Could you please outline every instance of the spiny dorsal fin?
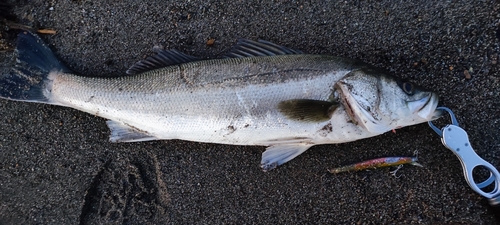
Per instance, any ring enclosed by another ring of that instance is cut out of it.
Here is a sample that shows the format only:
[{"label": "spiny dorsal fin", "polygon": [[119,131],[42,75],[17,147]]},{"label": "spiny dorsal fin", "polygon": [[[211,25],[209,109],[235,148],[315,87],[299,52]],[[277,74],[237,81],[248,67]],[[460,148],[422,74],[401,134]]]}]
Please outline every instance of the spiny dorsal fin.
[{"label": "spiny dorsal fin", "polygon": [[290,119],[295,120],[306,122],[320,122],[330,120],[331,116],[339,104],[334,102],[322,101],[318,100],[302,99],[294,99],[280,102],[278,106],[279,111],[284,115]]},{"label": "spiny dorsal fin", "polygon": [[240,58],[245,57],[268,56],[281,55],[296,54],[303,54],[303,52],[282,46],[266,41],[262,40],[258,40],[258,42],[246,39],[240,39],[237,43],[229,52],[224,55],[224,58]]},{"label": "spiny dorsal fin", "polygon": [[169,66],[196,61],[200,60],[195,57],[185,54],[174,49],[170,50],[164,50],[157,48],[155,48],[156,55],[150,56],[144,60],[142,60],[136,63],[125,72],[130,75],[131,75],[153,70]]}]

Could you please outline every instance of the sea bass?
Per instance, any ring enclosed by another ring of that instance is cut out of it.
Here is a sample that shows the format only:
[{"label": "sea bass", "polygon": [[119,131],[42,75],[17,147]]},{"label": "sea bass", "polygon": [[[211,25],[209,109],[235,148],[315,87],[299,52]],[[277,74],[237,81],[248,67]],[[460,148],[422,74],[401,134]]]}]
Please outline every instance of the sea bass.
[{"label": "sea bass", "polygon": [[157,50],[157,54],[135,64],[127,71],[127,75],[111,78],[78,76],[58,61],[52,52],[39,37],[28,32],[23,32],[18,36],[17,63],[11,72],[0,77],[0,97],[12,100],[44,103],[69,107],[108,119],[107,124],[111,130],[110,141],[115,142],[128,142],[176,139],[192,141],[238,145],[251,145],[268,146],[262,157],[261,166],[264,171],[272,169],[296,157],[314,145],[349,142],[378,135],[397,128],[422,123],[440,117],[440,112],[436,110],[438,96],[411,83],[388,75],[381,70],[355,60],[325,55],[310,55],[265,41],[240,40],[236,46],[221,59],[201,60],[175,50]]}]

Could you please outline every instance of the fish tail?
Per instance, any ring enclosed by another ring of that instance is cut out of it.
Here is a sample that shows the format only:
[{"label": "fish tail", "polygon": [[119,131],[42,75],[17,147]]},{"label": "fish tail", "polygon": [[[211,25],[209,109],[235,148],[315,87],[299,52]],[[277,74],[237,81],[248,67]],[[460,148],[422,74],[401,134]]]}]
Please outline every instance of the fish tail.
[{"label": "fish tail", "polygon": [[50,101],[53,75],[50,74],[56,74],[60,72],[70,72],[55,56],[54,54],[39,37],[29,32],[25,31],[19,34],[16,47],[17,58],[16,65],[10,69],[8,73],[0,75],[0,98],[2,98],[19,101],[48,103],[51,104],[58,104]]}]

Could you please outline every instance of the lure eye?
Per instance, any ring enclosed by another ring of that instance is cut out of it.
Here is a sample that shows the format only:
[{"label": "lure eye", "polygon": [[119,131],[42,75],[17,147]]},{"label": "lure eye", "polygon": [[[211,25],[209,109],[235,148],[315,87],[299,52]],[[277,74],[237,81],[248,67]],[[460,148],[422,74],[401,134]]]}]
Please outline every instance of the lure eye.
[{"label": "lure eye", "polygon": [[408,82],[404,82],[402,85],[402,87],[403,91],[407,94],[412,95],[414,90],[414,86],[413,84]]}]

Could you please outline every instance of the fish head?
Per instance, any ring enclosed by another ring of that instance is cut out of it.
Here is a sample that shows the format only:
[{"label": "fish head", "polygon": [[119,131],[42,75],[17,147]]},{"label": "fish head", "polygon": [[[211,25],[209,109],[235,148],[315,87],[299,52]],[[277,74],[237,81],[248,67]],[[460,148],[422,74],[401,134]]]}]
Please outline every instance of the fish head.
[{"label": "fish head", "polygon": [[436,119],[441,116],[441,111],[436,109],[438,102],[438,96],[435,92],[428,91],[410,82],[405,81],[383,73],[375,69],[367,68],[363,68],[349,73],[337,82],[334,87],[334,95],[343,105],[352,122],[363,127],[370,132],[380,134],[390,130],[421,123]]}]

